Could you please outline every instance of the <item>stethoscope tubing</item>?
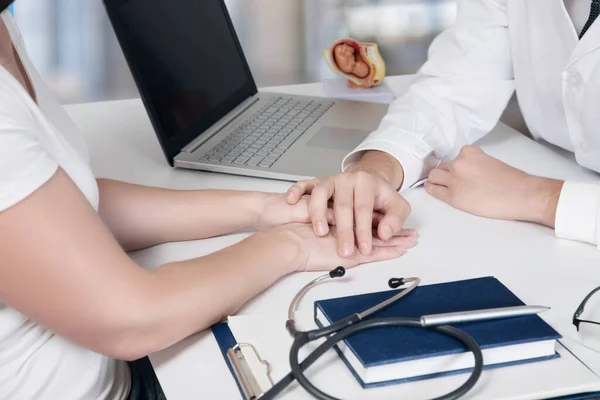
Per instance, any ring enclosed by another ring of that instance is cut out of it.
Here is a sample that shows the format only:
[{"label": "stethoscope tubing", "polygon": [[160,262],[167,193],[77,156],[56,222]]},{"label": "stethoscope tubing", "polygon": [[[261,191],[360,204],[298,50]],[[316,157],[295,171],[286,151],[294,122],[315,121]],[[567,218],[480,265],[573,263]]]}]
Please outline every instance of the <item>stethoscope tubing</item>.
[{"label": "stethoscope tubing", "polygon": [[[409,327],[423,329],[419,318],[380,318],[357,322],[343,328],[332,335],[311,353],[306,358],[301,364],[298,360],[298,355],[301,348],[322,335],[312,335],[313,340],[304,332],[299,332],[296,336],[290,351],[290,360],[291,372],[282,379],[260,398],[267,400],[273,399],[278,395],[295,380],[310,394],[315,398],[325,400],[340,400],[325,393],[314,386],[304,375],[304,371],[308,368],[326,352],[338,343],[347,337],[358,332],[370,329],[384,327]],[[424,329],[428,329],[452,337],[461,342],[473,353],[475,360],[475,365],[468,379],[458,388],[451,392],[431,400],[452,400],[460,398],[472,389],[480,378],[483,368],[483,355],[480,347],[474,339],[462,330],[448,325],[443,325]],[[311,331],[315,333],[319,331]]]},{"label": "stethoscope tubing", "polygon": [[[339,400],[315,387],[304,375],[304,371],[308,368],[326,352],[334,347],[337,343],[358,332],[374,328],[385,327],[405,327],[426,329],[452,337],[461,342],[473,353],[475,360],[474,368],[469,378],[458,388],[451,392],[431,400],[452,400],[460,398],[474,387],[481,375],[483,368],[483,358],[481,348],[474,339],[465,332],[450,325],[446,325],[424,328],[419,318],[390,318],[364,319],[371,315],[406,296],[420,284],[420,278],[391,278],[387,284],[392,288],[396,288],[408,283],[412,283],[409,287],[380,303],[360,313],[353,314],[326,327],[309,331],[301,331],[297,329],[294,317],[294,312],[299,301],[311,288],[326,280],[343,277],[345,273],[344,267],[338,267],[328,273],[313,280],[303,287],[292,300],[289,307],[286,328],[294,339],[289,357],[291,372],[274,385],[271,389],[262,395],[259,399],[272,400],[284,390],[295,380],[310,394],[317,399],[328,400]],[[307,344],[323,337],[328,338],[303,360],[300,364],[298,358],[299,350]]]}]

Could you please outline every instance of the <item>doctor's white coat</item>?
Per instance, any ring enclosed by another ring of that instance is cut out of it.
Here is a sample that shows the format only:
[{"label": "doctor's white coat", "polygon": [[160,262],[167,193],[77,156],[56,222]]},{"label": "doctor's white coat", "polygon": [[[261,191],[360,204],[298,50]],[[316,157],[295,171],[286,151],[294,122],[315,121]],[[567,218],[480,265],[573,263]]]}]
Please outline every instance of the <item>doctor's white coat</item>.
[{"label": "doctor's white coat", "polygon": [[[430,49],[428,61],[422,67],[407,94],[394,102],[380,126],[344,160],[344,169],[354,163],[365,150],[385,151],[398,159],[406,171],[402,190],[427,175],[440,158],[455,157],[462,146],[476,141],[493,129],[515,90],[525,120],[532,135],[573,152],[579,164],[600,173],[600,16],[580,40],[563,0],[459,0],[457,18],[452,26],[435,39]],[[600,244],[600,185],[567,182],[561,194],[556,223],[557,236]]]}]

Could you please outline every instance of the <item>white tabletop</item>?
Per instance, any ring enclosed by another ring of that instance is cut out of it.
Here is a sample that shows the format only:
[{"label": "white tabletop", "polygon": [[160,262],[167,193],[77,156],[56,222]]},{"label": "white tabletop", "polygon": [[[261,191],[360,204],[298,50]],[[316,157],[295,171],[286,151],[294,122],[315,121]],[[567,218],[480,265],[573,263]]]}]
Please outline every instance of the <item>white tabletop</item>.
[{"label": "white tabletop", "polygon": [[[543,316],[571,343],[575,333],[571,320],[573,312],[586,293],[600,284],[600,254],[594,246],[556,239],[552,230],[531,224],[483,219],[460,212],[430,197],[420,188],[405,193],[414,210],[406,227],[417,228],[420,234],[419,244],[401,259],[362,267],[351,271],[352,279],[344,284],[318,287],[308,295],[306,305],[314,299],[381,290],[391,276],[419,276],[424,284],[490,275],[496,276],[525,302],[546,305],[553,308]],[[167,165],[140,100],[131,100],[68,106],[68,110],[87,137],[95,175],[141,184],[180,189],[216,188],[250,190],[285,191],[290,185],[286,182],[174,169]],[[212,334],[204,331],[150,357],[168,400],[199,399],[239,399],[239,393]],[[478,144],[488,153],[530,173],[563,179],[598,180],[598,176],[582,169],[569,158],[550,148],[536,143],[503,124],[499,124],[494,131]],[[166,244],[132,254],[141,266],[151,268],[169,261],[185,259],[209,253],[239,241],[242,234],[202,241]],[[240,311],[240,315],[261,314],[281,315],[282,323],[289,300],[300,287],[316,275],[306,273],[287,277],[249,303]],[[322,95],[321,85],[316,84],[274,88],[269,90],[296,94]],[[572,349],[598,373],[600,369],[600,355],[573,344]],[[386,80],[396,93],[403,92],[410,77],[397,77]]]}]

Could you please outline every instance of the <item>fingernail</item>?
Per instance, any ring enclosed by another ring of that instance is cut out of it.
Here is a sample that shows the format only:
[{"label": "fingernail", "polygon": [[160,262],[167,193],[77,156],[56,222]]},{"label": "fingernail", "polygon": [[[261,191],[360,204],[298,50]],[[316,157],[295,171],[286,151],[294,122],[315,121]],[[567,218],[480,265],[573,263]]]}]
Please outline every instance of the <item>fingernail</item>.
[{"label": "fingernail", "polygon": [[343,256],[347,257],[351,256],[354,250],[354,246],[353,245],[349,243],[345,243],[343,246],[343,251],[342,249]]},{"label": "fingernail", "polygon": [[320,235],[325,235],[327,232],[327,224],[324,222],[319,222],[317,225],[317,234]]},{"label": "fingernail", "polygon": [[382,227],[382,232],[381,232],[383,241],[384,240],[387,240],[391,238],[393,234],[392,228],[386,225]]}]

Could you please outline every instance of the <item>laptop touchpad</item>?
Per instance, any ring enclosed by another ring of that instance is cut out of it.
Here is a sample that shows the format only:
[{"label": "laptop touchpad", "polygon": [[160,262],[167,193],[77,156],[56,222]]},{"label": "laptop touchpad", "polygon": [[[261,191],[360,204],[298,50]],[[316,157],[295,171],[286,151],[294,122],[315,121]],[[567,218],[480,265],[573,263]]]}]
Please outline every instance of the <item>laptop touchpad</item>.
[{"label": "laptop touchpad", "polygon": [[368,135],[368,132],[354,129],[325,126],[307,143],[307,146],[351,151],[360,144],[363,139]]}]

